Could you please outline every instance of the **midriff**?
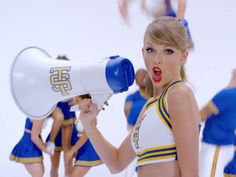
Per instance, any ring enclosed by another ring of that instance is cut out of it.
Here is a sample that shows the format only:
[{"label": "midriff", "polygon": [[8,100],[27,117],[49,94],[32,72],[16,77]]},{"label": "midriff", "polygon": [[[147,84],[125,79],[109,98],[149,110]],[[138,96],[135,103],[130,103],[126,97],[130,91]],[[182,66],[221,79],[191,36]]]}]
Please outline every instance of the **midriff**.
[{"label": "midriff", "polygon": [[176,161],[172,161],[168,162],[164,162],[151,164],[139,166],[138,169],[138,177],[181,177],[179,169],[178,162]]}]

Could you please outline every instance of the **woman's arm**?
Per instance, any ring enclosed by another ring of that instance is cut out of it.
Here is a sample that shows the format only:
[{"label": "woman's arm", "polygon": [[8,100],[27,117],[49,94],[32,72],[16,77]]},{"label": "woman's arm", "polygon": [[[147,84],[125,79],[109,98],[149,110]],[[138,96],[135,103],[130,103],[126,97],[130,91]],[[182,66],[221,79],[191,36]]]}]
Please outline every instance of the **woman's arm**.
[{"label": "woman's arm", "polygon": [[40,136],[42,129],[45,119],[41,119],[43,120],[31,120],[33,123],[31,135],[31,139],[36,146],[42,151],[48,153],[49,153],[46,149],[46,147]]},{"label": "woman's arm", "polygon": [[88,138],[85,132],[83,132],[82,135],[78,141],[77,141],[75,145],[70,148],[70,150],[66,151],[65,152],[65,163],[68,163],[73,157],[76,153],[84,144],[88,139]]},{"label": "woman's arm", "polygon": [[132,148],[131,143],[131,132],[126,138],[118,149],[115,147],[107,141],[95,126],[91,125],[92,126],[87,126],[86,129],[85,129],[92,144],[96,150],[96,151],[99,155],[102,161],[106,164],[109,169],[111,173],[118,173],[120,172],[127,167],[129,163],[131,163],[134,158],[135,158],[135,154]]},{"label": "woman's arm", "polygon": [[178,6],[176,16],[177,19],[185,18],[184,17],[186,9],[186,0],[178,0]]},{"label": "woman's arm", "polygon": [[129,101],[125,103],[124,108],[124,112],[126,119],[127,123],[128,121],[128,116],[130,112],[130,110],[132,106],[132,102]]},{"label": "woman's arm", "polygon": [[107,166],[111,172],[112,173],[117,173],[121,171],[135,158],[135,154],[133,150],[132,151],[131,140],[131,133],[128,135],[119,148],[115,147],[106,140],[97,128],[94,122],[99,111],[96,105],[91,102],[91,100],[84,100],[81,102],[80,109],[81,107],[80,119],[86,132],[88,137],[96,151],[101,159]]},{"label": "woman's arm", "polygon": [[201,121],[205,121],[206,119],[212,115],[213,115],[213,113],[210,108],[209,105],[211,103],[209,103],[201,109],[200,112],[201,117]]},{"label": "woman's arm", "polygon": [[176,145],[177,151],[178,164],[180,169],[181,177],[199,177],[199,169],[198,165],[199,161],[198,159],[199,155],[199,132],[198,127],[200,116],[199,110],[194,96],[190,88],[185,85],[176,85],[168,92],[168,109],[170,116],[172,125],[172,129]]},{"label": "woman's arm", "polygon": [[80,149],[88,139],[87,134],[84,132],[83,132],[80,138],[76,143],[73,147],[72,145],[71,151],[74,153]]},{"label": "woman's arm", "polygon": [[129,14],[128,10],[128,6],[131,0],[118,0],[118,2],[119,10],[120,14],[127,25],[130,25]]}]

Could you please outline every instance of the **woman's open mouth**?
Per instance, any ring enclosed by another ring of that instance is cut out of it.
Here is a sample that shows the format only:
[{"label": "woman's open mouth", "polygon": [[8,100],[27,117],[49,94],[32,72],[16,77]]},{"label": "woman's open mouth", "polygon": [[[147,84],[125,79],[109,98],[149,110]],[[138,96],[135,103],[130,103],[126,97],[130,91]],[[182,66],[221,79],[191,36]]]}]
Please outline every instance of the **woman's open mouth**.
[{"label": "woman's open mouth", "polygon": [[152,78],[154,82],[160,82],[162,78],[161,75],[161,69],[158,67],[153,67],[153,71]]}]

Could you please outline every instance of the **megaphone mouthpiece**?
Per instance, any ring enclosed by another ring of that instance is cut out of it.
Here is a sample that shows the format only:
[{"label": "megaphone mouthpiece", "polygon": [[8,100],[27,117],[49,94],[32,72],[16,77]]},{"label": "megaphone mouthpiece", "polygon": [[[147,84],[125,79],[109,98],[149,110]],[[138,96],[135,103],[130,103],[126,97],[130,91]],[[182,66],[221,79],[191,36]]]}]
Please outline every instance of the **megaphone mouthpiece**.
[{"label": "megaphone mouthpiece", "polygon": [[120,92],[127,91],[130,85],[131,86],[133,84],[134,80],[134,69],[132,63],[128,59],[121,57],[118,55],[116,56],[110,57],[110,59],[107,64],[106,71],[106,76],[108,85],[110,86],[114,93],[118,93]]}]

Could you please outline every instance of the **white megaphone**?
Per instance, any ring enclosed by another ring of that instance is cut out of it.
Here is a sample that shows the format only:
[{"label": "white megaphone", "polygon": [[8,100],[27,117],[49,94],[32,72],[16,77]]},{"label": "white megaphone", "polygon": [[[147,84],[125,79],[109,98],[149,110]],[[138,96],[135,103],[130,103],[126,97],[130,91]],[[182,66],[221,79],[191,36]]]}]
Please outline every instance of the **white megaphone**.
[{"label": "white megaphone", "polygon": [[58,102],[80,95],[86,94],[90,94],[94,103],[95,102],[100,107],[102,107],[112,94],[127,91],[129,86],[133,85],[134,79],[134,69],[132,63],[128,59],[117,56],[110,57],[91,62],[76,62],[60,60],[53,58],[45,51],[37,47],[29,47],[22,50],[15,59],[12,65],[10,73],[10,82],[11,92],[15,101],[15,102],[22,112],[31,118],[37,119],[41,119],[49,116],[56,106]]}]

